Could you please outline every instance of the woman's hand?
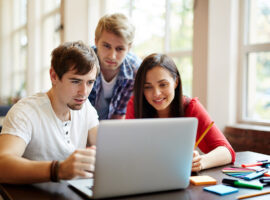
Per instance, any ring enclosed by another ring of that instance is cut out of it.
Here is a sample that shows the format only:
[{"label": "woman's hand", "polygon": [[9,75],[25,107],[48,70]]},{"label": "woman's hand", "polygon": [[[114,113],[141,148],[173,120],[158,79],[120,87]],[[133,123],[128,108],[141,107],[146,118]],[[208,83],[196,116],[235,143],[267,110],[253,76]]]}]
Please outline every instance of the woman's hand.
[{"label": "woman's hand", "polygon": [[193,153],[192,168],[192,172],[197,172],[202,170],[203,169],[201,161],[202,157],[200,155],[198,151],[194,150]]}]

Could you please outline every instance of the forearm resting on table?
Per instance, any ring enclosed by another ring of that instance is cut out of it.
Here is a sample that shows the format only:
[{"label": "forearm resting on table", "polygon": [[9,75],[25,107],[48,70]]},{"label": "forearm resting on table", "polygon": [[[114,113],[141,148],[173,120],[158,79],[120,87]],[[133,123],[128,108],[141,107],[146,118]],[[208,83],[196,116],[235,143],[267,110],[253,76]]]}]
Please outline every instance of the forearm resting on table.
[{"label": "forearm resting on table", "polygon": [[219,166],[225,165],[231,162],[232,161],[232,157],[230,151],[224,146],[220,146],[210,152],[201,156],[202,158],[201,162],[202,164],[202,168],[205,169],[206,169]]},{"label": "forearm resting on table", "polygon": [[8,154],[3,154],[5,155],[0,155],[0,183],[9,183],[18,184],[23,183],[25,184],[30,183],[34,183],[50,181],[50,170],[51,162],[47,161],[31,161],[24,158]]}]

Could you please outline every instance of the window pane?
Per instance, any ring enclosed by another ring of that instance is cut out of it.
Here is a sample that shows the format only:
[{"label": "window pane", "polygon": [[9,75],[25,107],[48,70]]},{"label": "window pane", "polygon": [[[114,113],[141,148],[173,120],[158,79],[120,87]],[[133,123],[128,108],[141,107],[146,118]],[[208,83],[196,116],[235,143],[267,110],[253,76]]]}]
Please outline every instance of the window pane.
[{"label": "window pane", "polygon": [[26,24],[27,18],[27,0],[16,0],[18,1],[14,2],[13,7],[14,5],[13,10],[14,10],[13,19],[14,29],[19,28],[24,25]]},{"label": "window pane", "polygon": [[42,78],[41,79],[41,90],[45,90],[50,88],[51,84],[48,71],[49,71],[50,66],[51,54],[52,49],[56,48],[60,43],[60,28],[59,30],[60,24],[60,14],[58,13],[56,14],[46,18],[43,25],[43,51],[44,53],[42,57],[43,59],[43,69],[41,69]]},{"label": "window pane", "polygon": [[183,94],[187,96],[192,97],[192,71],[192,62],[191,57],[185,57],[181,58],[173,58],[176,64],[179,71],[181,77],[183,90]]},{"label": "window pane", "polygon": [[13,67],[13,71],[12,75],[13,81],[13,88],[12,95],[15,96],[20,97],[24,96],[25,88],[26,64],[27,66],[27,41],[26,30],[24,30],[17,32],[14,36],[14,48],[13,46],[14,51],[13,60],[14,60]]},{"label": "window pane", "polygon": [[107,0],[106,3],[106,12],[111,14],[114,13],[122,13],[126,15],[126,16],[130,16],[130,0]]},{"label": "window pane", "polygon": [[251,120],[260,121],[270,121],[270,64],[270,52],[263,52],[259,53],[250,53],[248,56],[248,87],[247,96],[248,94],[247,103],[247,110],[246,117]]},{"label": "window pane", "polygon": [[170,47],[171,47],[170,51],[172,51],[192,49],[193,27],[193,1],[191,0],[171,0],[171,6],[170,4],[171,9],[170,16]]},{"label": "window pane", "polygon": [[47,1],[43,1],[43,9],[44,13],[47,13],[54,10],[59,7],[60,7],[61,0],[45,0]]},{"label": "window pane", "polygon": [[160,52],[164,51],[165,24],[165,0],[146,0],[148,1],[142,0],[137,0],[133,2],[134,8],[132,15],[133,22],[136,28],[136,32],[134,44],[134,50],[136,54],[140,56],[149,54],[155,52]]},{"label": "window pane", "polygon": [[270,1],[268,0],[250,0],[250,5],[249,10],[250,8],[250,13],[249,18],[250,16],[249,27],[249,41],[251,44],[258,43],[263,43],[270,42]]}]

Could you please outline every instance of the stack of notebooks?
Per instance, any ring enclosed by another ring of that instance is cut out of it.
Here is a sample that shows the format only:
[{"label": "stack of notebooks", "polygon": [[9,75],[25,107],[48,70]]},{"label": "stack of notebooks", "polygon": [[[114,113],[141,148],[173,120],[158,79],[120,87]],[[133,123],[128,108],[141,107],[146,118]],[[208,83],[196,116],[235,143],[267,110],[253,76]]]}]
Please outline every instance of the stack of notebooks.
[{"label": "stack of notebooks", "polygon": [[223,168],[222,171],[224,173],[227,175],[232,176],[238,178],[243,178],[248,175],[257,171],[255,169],[243,168]]}]

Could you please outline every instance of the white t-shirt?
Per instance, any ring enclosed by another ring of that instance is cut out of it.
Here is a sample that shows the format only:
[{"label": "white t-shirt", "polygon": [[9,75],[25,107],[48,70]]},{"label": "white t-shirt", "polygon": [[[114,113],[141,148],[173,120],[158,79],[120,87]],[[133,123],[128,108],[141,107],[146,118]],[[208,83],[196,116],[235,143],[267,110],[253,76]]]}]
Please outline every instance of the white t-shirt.
[{"label": "white t-shirt", "polygon": [[109,82],[106,81],[102,73],[101,72],[102,87],[104,94],[104,98],[106,99],[110,99],[112,97],[113,89],[115,85],[117,79],[117,75]]},{"label": "white t-shirt", "polygon": [[23,157],[33,160],[63,160],[65,159],[78,148],[85,148],[86,146],[88,134],[88,131],[99,124],[97,112],[87,99],[80,110],[70,110],[71,120],[64,122],[57,117],[51,105],[51,103],[46,93],[38,93],[38,94],[22,99],[12,107],[5,118],[1,134],[10,134],[15,135],[21,138],[26,142],[27,146],[25,151]]}]

